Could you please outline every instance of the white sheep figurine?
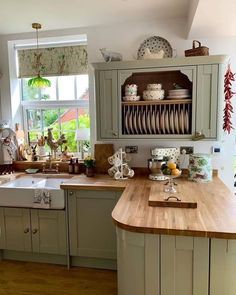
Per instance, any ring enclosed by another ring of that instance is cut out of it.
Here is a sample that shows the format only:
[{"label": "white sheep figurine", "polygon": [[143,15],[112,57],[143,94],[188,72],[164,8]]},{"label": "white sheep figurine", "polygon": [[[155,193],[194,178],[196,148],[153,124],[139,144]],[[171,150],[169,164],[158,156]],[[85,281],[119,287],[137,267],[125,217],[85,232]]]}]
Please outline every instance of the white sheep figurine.
[{"label": "white sheep figurine", "polygon": [[105,48],[101,48],[100,50],[103,57],[106,62],[117,61],[121,61],[122,59],[122,55],[120,53],[109,51]]}]

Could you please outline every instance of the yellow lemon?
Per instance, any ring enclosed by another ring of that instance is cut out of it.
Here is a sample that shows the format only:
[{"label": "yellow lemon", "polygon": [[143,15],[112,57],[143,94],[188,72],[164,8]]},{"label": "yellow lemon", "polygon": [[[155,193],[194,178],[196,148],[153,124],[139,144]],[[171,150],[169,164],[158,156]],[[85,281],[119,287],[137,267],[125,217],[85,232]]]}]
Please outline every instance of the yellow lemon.
[{"label": "yellow lemon", "polygon": [[176,169],[176,164],[173,162],[169,162],[168,164],[168,168],[172,170],[172,169]]},{"label": "yellow lemon", "polygon": [[180,170],[176,168],[171,170],[171,175],[177,176],[180,175]]}]

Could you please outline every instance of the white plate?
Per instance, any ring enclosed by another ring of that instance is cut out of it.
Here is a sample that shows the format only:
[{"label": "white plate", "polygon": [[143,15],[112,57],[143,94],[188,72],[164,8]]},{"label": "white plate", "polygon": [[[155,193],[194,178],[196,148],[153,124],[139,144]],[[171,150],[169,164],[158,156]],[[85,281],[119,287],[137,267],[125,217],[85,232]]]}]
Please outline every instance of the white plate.
[{"label": "white plate", "polygon": [[170,100],[173,99],[177,99],[188,98],[192,96],[190,95],[170,95],[165,98]]},{"label": "white plate", "polygon": [[161,134],[160,125],[160,120],[159,111],[157,111],[156,114],[155,118],[156,126],[156,130],[158,134]]},{"label": "white plate", "polygon": [[143,109],[142,114],[142,124],[143,134],[147,134],[146,119],[145,120],[146,114],[145,116],[145,112]]},{"label": "white plate", "polygon": [[125,114],[125,127],[124,125],[125,129],[125,133],[127,134],[131,133],[129,131],[129,121],[128,123],[129,115],[129,110],[127,110]]},{"label": "white plate", "polygon": [[179,134],[180,130],[179,132],[179,122],[178,115],[178,111],[176,110],[175,114],[174,123],[175,129],[177,134]]},{"label": "white plate", "polygon": [[169,114],[167,109],[165,112],[165,129],[168,134],[170,133],[169,120]]},{"label": "white plate", "polygon": [[175,134],[174,121],[174,114],[173,110],[171,110],[170,115],[170,129],[172,134]]},{"label": "white plate", "polygon": [[186,110],[185,115],[185,121],[184,119],[185,123],[185,127],[186,133],[189,133],[189,117],[188,110]]},{"label": "white plate", "polygon": [[137,117],[135,109],[133,112],[133,120],[134,130],[135,134],[138,134],[137,121]]},{"label": "white plate", "polygon": [[161,114],[161,118],[160,123],[161,131],[164,135],[165,133],[165,114],[164,110]]},{"label": "white plate", "polygon": [[155,111],[152,112],[151,124],[152,130],[154,134],[156,134],[156,130],[155,117]]},{"label": "white plate", "polygon": [[129,124],[130,134],[134,134],[133,123],[133,119],[132,110],[130,111],[129,120]]},{"label": "white plate", "polygon": [[182,134],[186,133],[185,132],[184,127],[184,121],[183,110],[180,110],[179,115],[179,127]]},{"label": "white plate", "polygon": [[146,114],[146,118],[147,126],[148,134],[152,134],[151,125],[151,120],[150,111],[147,111]]},{"label": "white plate", "polygon": [[138,126],[139,134],[143,134],[143,132],[141,120],[141,111],[138,111]]},{"label": "white plate", "polygon": [[152,36],[143,41],[138,50],[137,57],[137,59],[143,59],[144,53],[146,48],[150,48],[149,49],[151,53],[156,53],[160,51],[161,49],[164,50],[164,58],[172,57],[173,53],[173,52],[172,48],[169,42],[165,39],[161,37],[157,36]]}]

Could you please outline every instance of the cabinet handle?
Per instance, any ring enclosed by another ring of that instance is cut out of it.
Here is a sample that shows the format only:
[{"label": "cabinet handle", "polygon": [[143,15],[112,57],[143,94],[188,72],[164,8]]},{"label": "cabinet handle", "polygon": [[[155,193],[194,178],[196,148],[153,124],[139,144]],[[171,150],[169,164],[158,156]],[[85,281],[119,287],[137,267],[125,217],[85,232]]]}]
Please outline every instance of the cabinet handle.
[{"label": "cabinet handle", "polygon": [[113,137],[114,136],[117,136],[119,134],[116,132],[112,132]]},{"label": "cabinet handle", "polygon": [[205,138],[205,135],[204,134],[200,132],[196,132],[194,136],[193,135],[192,140],[197,141],[197,140],[201,140]]},{"label": "cabinet handle", "polygon": [[24,231],[24,233],[28,233],[29,232],[29,228],[25,228]]},{"label": "cabinet handle", "polygon": [[75,193],[72,191],[70,191],[69,194],[71,196]]},{"label": "cabinet handle", "polygon": [[38,231],[38,229],[33,229],[32,232],[34,234],[36,234]]}]

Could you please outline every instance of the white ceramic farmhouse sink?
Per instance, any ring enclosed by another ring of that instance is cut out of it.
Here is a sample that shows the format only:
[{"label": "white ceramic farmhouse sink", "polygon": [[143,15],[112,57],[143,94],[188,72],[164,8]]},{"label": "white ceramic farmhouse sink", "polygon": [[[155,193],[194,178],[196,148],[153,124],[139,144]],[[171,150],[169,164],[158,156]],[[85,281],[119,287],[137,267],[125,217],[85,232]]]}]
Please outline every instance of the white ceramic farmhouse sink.
[{"label": "white ceramic farmhouse sink", "polygon": [[60,185],[68,179],[68,178],[59,177],[55,178],[55,177],[51,178],[47,176],[43,177],[23,176],[20,177],[0,185],[0,206],[11,207],[19,207],[34,208],[34,197],[36,192],[39,193],[42,191],[50,193],[51,202],[50,209],[64,209],[65,205],[64,195],[64,191],[60,189]]}]

